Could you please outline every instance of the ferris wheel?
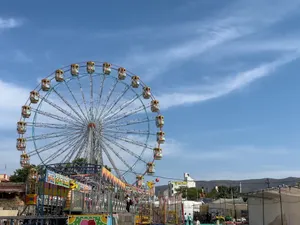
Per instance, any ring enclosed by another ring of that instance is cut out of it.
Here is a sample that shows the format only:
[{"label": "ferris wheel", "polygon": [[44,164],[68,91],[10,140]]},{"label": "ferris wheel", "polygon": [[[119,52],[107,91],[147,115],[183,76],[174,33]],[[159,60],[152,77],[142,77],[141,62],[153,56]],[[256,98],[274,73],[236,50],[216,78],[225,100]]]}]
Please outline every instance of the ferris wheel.
[{"label": "ferris wheel", "polygon": [[35,164],[40,163],[45,165],[57,163],[71,163],[74,159],[85,158],[89,164],[106,165],[110,167],[115,175],[125,181],[136,179],[141,180],[144,174],[153,175],[155,171],[155,160],[162,159],[162,150],[161,146],[165,141],[165,134],[162,129],[164,125],[164,116],[160,114],[159,101],[154,98],[150,88],[143,83],[139,76],[133,74],[122,67],[118,67],[106,62],[90,62],[74,64],[57,70],[52,74],[41,80],[40,85],[30,92],[28,100],[22,107],[20,120],[17,124],[18,136],[16,146],[21,153],[20,158],[21,167],[29,166],[30,162]]}]

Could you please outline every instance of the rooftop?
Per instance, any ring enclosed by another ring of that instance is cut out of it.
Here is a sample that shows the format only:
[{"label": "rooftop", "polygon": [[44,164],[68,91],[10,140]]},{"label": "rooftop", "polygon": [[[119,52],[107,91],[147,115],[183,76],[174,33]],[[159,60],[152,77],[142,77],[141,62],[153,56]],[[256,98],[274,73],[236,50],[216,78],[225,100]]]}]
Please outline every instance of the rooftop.
[{"label": "rooftop", "polygon": [[0,193],[3,192],[1,193],[6,192],[4,193],[12,192],[16,192],[18,193],[25,192],[25,183],[21,183],[7,182],[1,182],[0,185]]}]

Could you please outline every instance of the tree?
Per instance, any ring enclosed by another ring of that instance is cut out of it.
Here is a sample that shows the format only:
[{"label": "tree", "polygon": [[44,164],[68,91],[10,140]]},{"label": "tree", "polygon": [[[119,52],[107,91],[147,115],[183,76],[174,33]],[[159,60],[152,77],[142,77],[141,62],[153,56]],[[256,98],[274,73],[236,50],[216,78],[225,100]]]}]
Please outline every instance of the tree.
[{"label": "tree", "polygon": [[206,197],[209,198],[215,199],[218,198],[219,193],[217,191],[214,187],[211,191],[206,194]]},{"label": "tree", "polygon": [[232,187],[222,186],[218,186],[218,193],[214,187],[207,195],[207,197],[212,198],[233,198],[231,197],[236,198],[239,196],[239,187],[237,186]]},{"label": "tree", "polygon": [[187,200],[197,200],[199,197],[202,190],[201,189],[193,188],[181,187],[175,190],[179,193],[182,193],[182,197],[185,198],[187,198]]},{"label": "tree", "polygon": [[85,158],[77,158],[73,160],[72,163],[74,166],[83,166],[87,164],[88,164],[87,159]]},{"label": "tree", "polygon": [[36,166],[34,165],[30,165],[32,166],[18,169],[15,170],[13,175],[10,176],[10,181],[13,182],[26,182],[30,169],[34,167],[36,168]]}]

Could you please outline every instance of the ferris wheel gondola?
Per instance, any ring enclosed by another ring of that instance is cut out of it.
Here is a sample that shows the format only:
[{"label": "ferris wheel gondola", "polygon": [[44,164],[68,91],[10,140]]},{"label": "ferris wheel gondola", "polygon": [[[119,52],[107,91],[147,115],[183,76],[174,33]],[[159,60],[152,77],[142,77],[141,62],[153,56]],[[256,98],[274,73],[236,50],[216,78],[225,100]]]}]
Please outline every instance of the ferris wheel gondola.
[{"label": "ferris wheel gondola", "polygon": [[69,163],[78,158],[85,158],[89,164],[109,165],[117,177],[125,181],[131,182],[144,174],[153,175],[155,171],[155,160],[162,160],[162,150],[161,146],[165,141],[165,134],[162,129],[164,125],[164,116],[160,114],[160,108],[159,101],[154,98],[151,88],[143,83],[140,78],[122,67],[117,67],[107,62],[101,63],[90,61],[86,63],[73,64],[67,67],[58,69],[52,74],[41,80],[40,85],[29,93],[28,101],[22,106],[21,117],[17,125],[17,131],[19,135],[17,142],[17,149],[21,151],[20,162],[22,166],[30,165],[30,159],[46,165],[52,163]]}]

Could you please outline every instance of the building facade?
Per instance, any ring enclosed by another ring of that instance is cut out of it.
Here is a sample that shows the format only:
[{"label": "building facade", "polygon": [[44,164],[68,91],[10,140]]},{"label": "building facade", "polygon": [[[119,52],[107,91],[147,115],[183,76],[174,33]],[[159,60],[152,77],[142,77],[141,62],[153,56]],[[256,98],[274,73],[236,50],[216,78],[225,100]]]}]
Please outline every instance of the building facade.
[{"label": "building facade", "polygon": [[0,183],[3,182],[9,182],[9,176],[6,174],[0,174]]}]

